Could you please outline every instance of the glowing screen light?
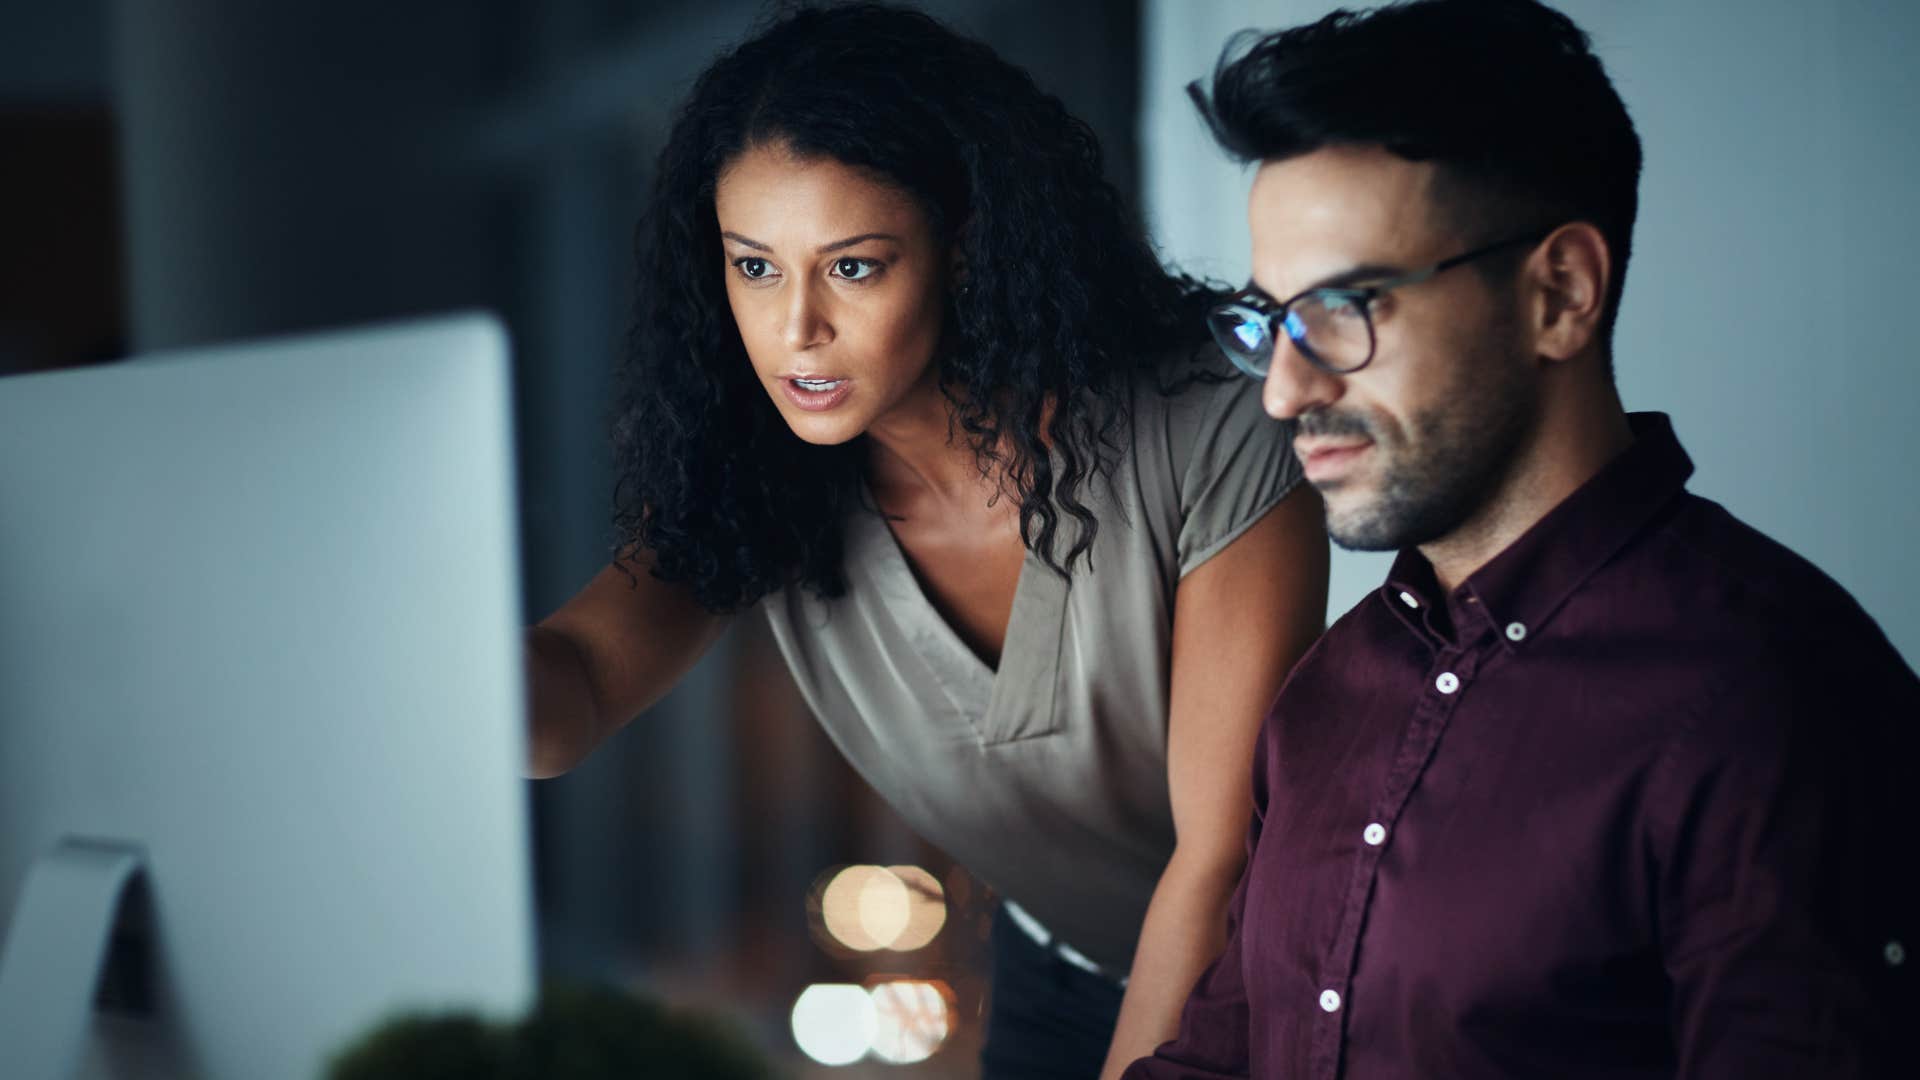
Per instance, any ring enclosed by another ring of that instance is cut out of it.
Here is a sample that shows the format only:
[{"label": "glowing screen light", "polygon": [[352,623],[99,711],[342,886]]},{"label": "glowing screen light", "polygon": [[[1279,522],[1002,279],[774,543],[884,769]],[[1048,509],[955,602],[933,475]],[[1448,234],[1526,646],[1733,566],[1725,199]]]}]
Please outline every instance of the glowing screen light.
[{"label": "glowing screen light", "polygon": [[953,1010],[951,989],[937,981],[899,980],[881,983],[870,990],[877,1022],[872,1047],[875,1056],[891,1064],[911,1064],[927,1060],[944,1044],[952,1030]]},{"label": "glowing screen light", "polygon": [[791,1027],[796,1044],[809,1058],[823,1065],[835,1066],[851,1064],[872,1050],[879,1026],[874,997],[860,986],[848,984],[815,984],[806,988],[796,1000],[791,1017]]}]

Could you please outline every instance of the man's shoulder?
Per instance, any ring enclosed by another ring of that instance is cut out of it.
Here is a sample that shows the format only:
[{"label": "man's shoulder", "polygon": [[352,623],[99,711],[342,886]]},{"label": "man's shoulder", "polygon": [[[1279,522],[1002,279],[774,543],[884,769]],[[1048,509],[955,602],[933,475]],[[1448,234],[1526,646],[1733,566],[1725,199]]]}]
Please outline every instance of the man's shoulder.
[{"label": "man's shoulder", "polygon": [[[1685,492],[1636,552],[1629,554],[1630,577],[1641,587],[1663,589],[1674,597],[1681,632],[1694,636],[1718,631],[1788,648],[1804,648],[1818,640],[1856,644],[1885,636],[1851,593],[1810,560],[1742,520],[1712,500]],[[1596,584],[1606,587],[1606,574]]]},{"label": "man's shoulder", "polygon": [[1851,593],[1818,566],[1709,499],[1686,493],[1615,573],[1596,575],[1597,603],[1614,604],[1625,598],[1608,595],[1610,590],[1638,589],[1665,593],[1653,606],[1665,614],[1667,624],[1656,631],[1700,665],[1703,681],[1719,686],[1722,698],[1745,702],[1753,712],[1801,712],[1818,700],[1839,704],[1875,687],[1920,706],[1920,684],[1874,620]]},{"label": "man's shoulder", "polygon": [[1379,676],[1423,670],[1427,662],[1426,647],[1414,631],[1402,624],[1385,597],[1386,586],[1370,590],[1355,605],[1331,621],[1319,639],[1295,665],[1295,676],[1306,673],[1323,682],[1328,678],[1351,687],[1378,687]]}]

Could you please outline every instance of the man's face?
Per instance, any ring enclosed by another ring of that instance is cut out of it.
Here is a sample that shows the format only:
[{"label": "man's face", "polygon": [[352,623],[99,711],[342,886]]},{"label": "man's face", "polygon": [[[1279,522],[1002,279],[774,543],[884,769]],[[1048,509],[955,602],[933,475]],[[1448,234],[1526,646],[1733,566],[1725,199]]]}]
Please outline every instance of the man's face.
[{"label": "man's face", "polygon": [[[1344,548],[1386,551],[1441,540],[1471,520],[1500,489],[1519,450],[1532,436],[1539,405],[1536,360],[1522,331],[1517,289],[1492,284],[1484,273],[1464,266],[1383,294],[1369,308],[1377,345],[1370,365],[1349,375],[1331,375],[1311,365],[1282,333],[1265,385],[1264,405],[1275,418],[1298,420],[1294,446],[1309,480],[1326,500],[1329,534]],[[1262,165],[1249,200],[1254,286],[1276,301],[1320,285],[1358,286],[1427,266],[1497,238],[1462,235],[1430,195],[1435,166],[1405,161],[1377,148],[1341,147]],[[1511,266],[1516,254],[1489,267]]]}]

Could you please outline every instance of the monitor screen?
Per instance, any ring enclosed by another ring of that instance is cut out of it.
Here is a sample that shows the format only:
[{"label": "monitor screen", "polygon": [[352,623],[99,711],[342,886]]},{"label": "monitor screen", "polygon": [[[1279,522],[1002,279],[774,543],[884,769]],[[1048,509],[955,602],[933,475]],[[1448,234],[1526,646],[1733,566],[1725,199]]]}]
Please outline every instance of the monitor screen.
[{"label": "monitor screen", "polygon": [[[127,1008],[90,1009],[75,1053],[85,1075],[313,1076],[340,1047],[398,1009],[470,1008],[506,1015],[528,1003],[535,977],[524,758],[524,701],[506,336],[489,316],[467,315],[362,330],[157,355],[99,368],[0,379],[0,926],[8,938],[0,970],[0,1042],[11,1049],[59,1025],[60,1004],[41,993],[91,961],[55,940],[70,929],[21,926],[23,893],[66,886],[56,852],[73,848],[133,852],[141,868],[138,919],[149,993]],[[53,903],[72,922],[81,905]]]}]

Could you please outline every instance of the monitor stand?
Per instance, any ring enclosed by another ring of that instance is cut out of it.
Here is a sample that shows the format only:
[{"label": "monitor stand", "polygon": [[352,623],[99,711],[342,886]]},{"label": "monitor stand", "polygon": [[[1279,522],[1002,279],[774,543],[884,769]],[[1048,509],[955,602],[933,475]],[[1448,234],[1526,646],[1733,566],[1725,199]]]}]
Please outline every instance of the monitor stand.
[{"label": "monitor stand", "polygon": [[74,1075],[79,1065],[107,951],[128,886],[141,875],[145,854],[134,845],[70,838],[37,859],[29,868],[0,955],[0,1045],[7,1047],[10,1076],[28,1080],[63,1080]]}]

